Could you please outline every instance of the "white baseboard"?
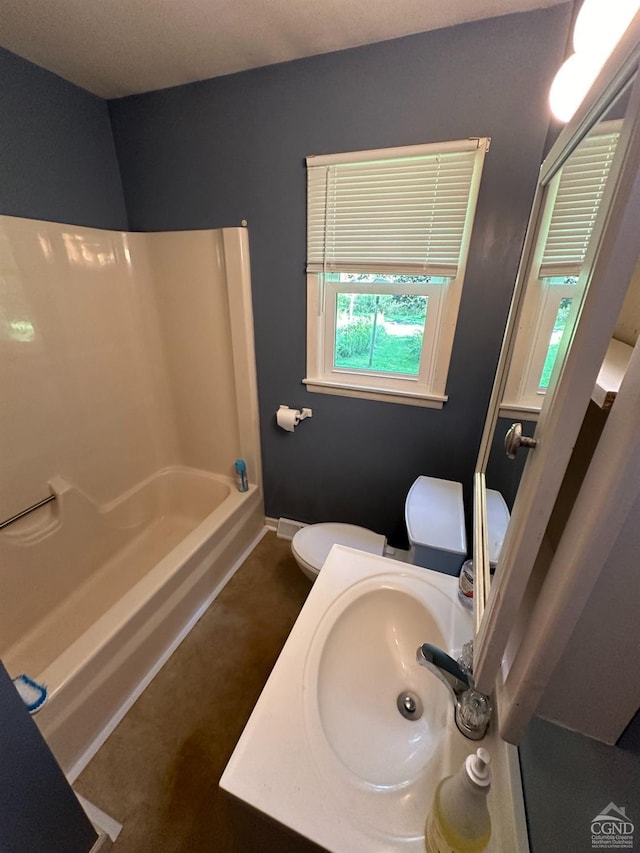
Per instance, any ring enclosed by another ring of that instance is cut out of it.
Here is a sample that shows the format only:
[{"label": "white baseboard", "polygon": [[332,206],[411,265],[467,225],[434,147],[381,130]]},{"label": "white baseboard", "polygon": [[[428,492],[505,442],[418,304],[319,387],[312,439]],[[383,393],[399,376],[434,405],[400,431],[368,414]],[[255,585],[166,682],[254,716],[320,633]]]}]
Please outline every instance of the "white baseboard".
[{"label": "white baseboard", "polygon": [[[101,837],[105,836],[109,838],[111,842],[115,842],[123,828],[121,824],[78,793],[74,791],[79,802],[94,827],[99,833]],[[91,852],[93,853],[94,849],[101,850],[96,845],[100,844],[100,836]]]},{"label": "white baseboard", "polygon": [[111,840],[107,834],[100,832],[96,841],[89,852],[90,853],[107,853],[108,850],[112,848],[113,845]]},{"label": "white baseboard", "polygon": [[306,523],[282,517],[278,518],[272,517],[265,517],[265,526],[270,530],[276,532],[277,537],[284,539],[291,540],[298,530],[306,526]]},{"label": "white baseboard", "polygon": [[308,525],[301,522],[281,517],[278,519],[277,524],[276,534],[278,538],[291,540],[297,531]]}]

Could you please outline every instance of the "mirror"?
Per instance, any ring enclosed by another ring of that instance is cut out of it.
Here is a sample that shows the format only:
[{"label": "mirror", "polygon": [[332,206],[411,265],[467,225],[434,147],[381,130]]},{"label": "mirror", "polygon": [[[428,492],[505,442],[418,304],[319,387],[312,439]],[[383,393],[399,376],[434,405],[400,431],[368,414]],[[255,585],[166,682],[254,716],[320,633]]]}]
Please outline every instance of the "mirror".
[{"label": "mirror", "polygon": [[[599,75],[575,117],[570,121],[542,165],[474,477],[474,562],[476,567],[474,677],[478,691],[496,696],[500,737],[518,744],[538,706],[543,703],[555,668],[569,650],[583,612],[598,617],[599,600],[590,605],[590,595],[606,570],[611,519],[625,499],[613,482],[635,489],[623,450],[636,433],[632,410],[634,381],[623,384],[607,430],[603,421],[608,393],[600,394],[617,333],[625,304],[638,304],[634,291],[640,257],[637,237],[640,225],[640,11]],[[496,429],[500,416],[522,415],[523,421],[535,417],[535,401],[543,397],[535,428],[535,447],[527,451],[520,479],[517,471],[509,481],[515,497],[494,576],[490,575],[488,509],[493,473],[491,450],[499,452],[501,438]],[[587,436],[584,429],[595,404],[598,415],[595,431]],[[608,704],[588,724],[605,727]],[[576,726],[575,709],[565,696],[566,717]],[[620,736],[618,723],[606,729],[606,739]],[[528,338],[527,358],[519,358],[523,337]],[[621,422],[629,427],[624,438],[616,440]],[[583,642],[576,657],[587,665]],[[602,637],[616,621],[612,612]],[[625,684],[611,692],[623,698]],[[604,495],[601,483],[611,481]]]},{"label": "mirror", "polygon": [[499,491],[510,509],[513,505],[526,459],[526,452],[516,452],[511,460],[505,452],[503,440],[513,421],[521,422],[523,436],[534,436],[538,414],[546,397],[552,392],[550,381],[556,362],[560,371],[588,283],[579,284],[579,280],[597,217],[606,217],[605,190],[617,148],[624,116],[628,107],[630,84],[627,85],[612,105],[579,143],[564,163],[549,174],[549,178],[543,186],[545,194],[533,241],[534,245],[528,268],[521,271],[525,289],[505,386],[486,464],[487,487]]},{"label": "mirror", "polygon": [[500,572],[499,556],[508,525],[508,514],[515,504],[529,452],[521,446],[513,459],[508,458],[504,448],[505,435],[514,422],[522,423],[522,435],[534,438],[540,412],[551,408],[589,288],[599,240],[606,223],[626,142],[626,127],[634,122],[633,110],[627,122],[635,79],[628,71],[622,80],[619,69],[605,94],[594,93],[595,106],[584,105],[580,115],[565,129],[543,164],[530,219],[476,469],[474,496],[474,558],[477,567],[489,563],[492,570],[476,571],[476,633],[479,629],[490,592],[492,571]]},{"label": "mirror", "polygon": [[[501,495],[509,511],[513,507],[527,456],[526,450],[518,449],[509,457],[505,451],[505,436],[513,423],[521,423],[523,436],[534,437],[539,410],[549,393],[551,376],[557,360],[559,372],[586,289],[578,284],[596,217],[607,215],[602,201],[618,140],[628,93],[627,89],[603,120],[597,123],[546,185],[542,214],[534,237],[535,243],[528,269],[521,273],[526,286],[497,420],[494,426],[485,471],[487,488]],[[500,528],[490,538],[490,557],[495,566],[502,535]]]}]

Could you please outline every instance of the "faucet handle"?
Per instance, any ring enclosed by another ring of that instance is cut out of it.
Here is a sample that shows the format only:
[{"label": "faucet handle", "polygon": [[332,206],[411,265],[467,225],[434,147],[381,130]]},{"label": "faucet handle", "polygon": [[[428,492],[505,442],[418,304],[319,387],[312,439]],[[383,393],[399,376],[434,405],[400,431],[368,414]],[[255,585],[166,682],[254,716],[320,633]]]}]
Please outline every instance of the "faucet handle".
[{"label": "faucet handle", "polygon": [[491,717],[492,707],[490,699],[485,695],[471,688],[459,696],[456,711],[456,723],[461,732],[471,739],[479,740],[484,737]]},{"label": "faucet handle", "polygon": [[457,661],[462,671],[469,676],[473,676],[473,639],[463,645],[461,653]]}]

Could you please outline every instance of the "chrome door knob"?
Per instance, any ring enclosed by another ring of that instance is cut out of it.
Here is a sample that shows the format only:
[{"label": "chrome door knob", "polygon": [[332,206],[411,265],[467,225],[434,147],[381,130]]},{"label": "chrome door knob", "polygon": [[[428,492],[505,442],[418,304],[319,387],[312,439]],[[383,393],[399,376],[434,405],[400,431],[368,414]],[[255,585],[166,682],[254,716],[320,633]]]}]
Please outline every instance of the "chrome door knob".
[{"label": "chrome door knob", "polygon": [[537,439],[522,435],[522,423],[514,423],[507,432],[505,436],[504,442],[506,454],[510,459],[514,459],[520,447],[534,449],[537,445]]}]

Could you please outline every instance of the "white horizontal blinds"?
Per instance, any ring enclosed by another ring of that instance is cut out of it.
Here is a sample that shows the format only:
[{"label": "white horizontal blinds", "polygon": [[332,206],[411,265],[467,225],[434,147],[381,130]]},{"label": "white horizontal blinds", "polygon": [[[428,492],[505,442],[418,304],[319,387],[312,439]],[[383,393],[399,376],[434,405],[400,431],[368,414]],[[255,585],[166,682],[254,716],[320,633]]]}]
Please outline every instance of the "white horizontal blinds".
[{"label": "white horizontal blinds", "polygon": [[399,154],[367,160],[363,151],[361,160],[355,160],[352,153],[347,162],[334,162],[339,156],[328,158],[308,158],[308,225],[307,270],[311,272],[328,271],[356,271],[425,274],[455,276],[467,225],[478,147],[477,141],[459,143],[467,150],[436,150],[437,146],[422,146],[423,153]]},{"label": "white horizontal blinds", "polygon": [[561,175],[541,264],[540,277],[579,275],[584,260],[606,185],[619,137],[619,131],[600,134],[591,134],[578,146],[564,166]]}]

